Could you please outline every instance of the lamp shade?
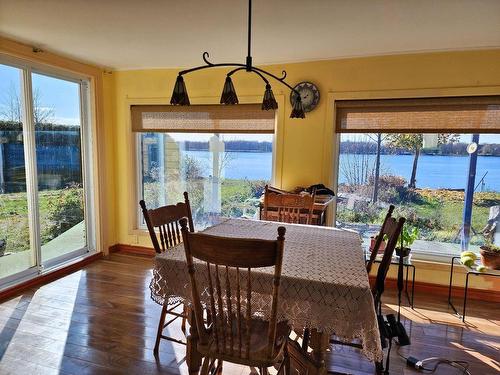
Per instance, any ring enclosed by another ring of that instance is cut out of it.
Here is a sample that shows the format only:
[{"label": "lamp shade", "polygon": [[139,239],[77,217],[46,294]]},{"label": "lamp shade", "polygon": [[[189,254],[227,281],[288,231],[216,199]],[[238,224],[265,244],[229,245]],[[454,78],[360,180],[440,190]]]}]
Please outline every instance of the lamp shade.
[{"label": "lamp shade", "polygon": [[190,105],[190,103],[187,91],[182,75],[178,75],[174,88],[171,99],[170,104],[175,105]]},{"label": "lamp shade", "polygon": [[274,110],[278,108],[278,105],[276,101],[272,90],[270,84],[266,84],[266,87],[263,99],[262,105],[262,109],[265,110],[269,110],[273,109]]},{"label": "lamp shade", "polygon": [[227,76],[225,82],[221,96],[220,103],[221,104],[225,104],[230,105],[237,104],[239,103],[231,77]]},{"label": "lamp shade", "polygon": [[305,118],[305,114],[300,96],[297,96],[297,98],[294,102],[292,111],[290,117],[291,118]]}]

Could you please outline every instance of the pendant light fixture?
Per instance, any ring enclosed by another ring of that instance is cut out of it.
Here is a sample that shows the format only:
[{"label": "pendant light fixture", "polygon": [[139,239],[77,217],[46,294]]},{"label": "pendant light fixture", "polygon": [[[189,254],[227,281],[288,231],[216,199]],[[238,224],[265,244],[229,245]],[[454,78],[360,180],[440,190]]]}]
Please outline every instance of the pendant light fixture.
[{"label": "pendant light fixture", "polygon": [[282,71],[282,76],[280,77],[252,65],[251,46],[251,29],[252,7],[252,0],[249,0],[248,25],[248,51],[245,64],[241,63],[212,63],[208,60],[209,56],[208,52],[204,52],[202,57],[206,65],[204,65],[185,70],[179,72],[172,95],[170,103],[173,105],[190,105],[187,89],[184,81],[183,76],[194,71],[210,68],[221,67],[236,67],[227,74],[220,100],[220,104],[231,105],[238,104],[239,102],[231,76],[235,73],[241,71],[251,72],[259,76],[265,82],[265,90],[262,105],[263,110],[277,109],[278,105],[276,101],[270,84],[268,78],[274,79],[287,87],[292,91],[296,93],[290,118],[305,118],[305,115],[301,99],[300,93],[291,86],[285,81],[286,75],[286,71]]},{"label": "pendant light fixture", "polygon": [[230,76],[227,76],[225,82],[223,89],[222,96],[221,94],[220,104],[238,104],[238,100],[232,80]]}]

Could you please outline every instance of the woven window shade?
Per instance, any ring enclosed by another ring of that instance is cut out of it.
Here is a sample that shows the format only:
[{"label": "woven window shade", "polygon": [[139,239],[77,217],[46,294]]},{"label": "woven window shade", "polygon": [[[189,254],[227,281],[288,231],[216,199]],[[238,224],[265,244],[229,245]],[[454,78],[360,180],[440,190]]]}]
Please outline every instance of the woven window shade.
[{"label": "woven window shade", "polygon": [[209,133],[274,133],[275,125],[275,111],[264,111],[259,104],[240,104],[232,106],[212,105],[171,106],[167,105],[131,105],[132,130],[136,132],[186,132]]},{"label": "woven window shade", "polygon": [[479,97],[428,98],[416,99],[396,99],[356,100],[336,101],[336,132],[373,132],[396,133],[413,133],[428,132],[432,133],[453,132],[469,133],[473,132],[486,133],[495,133],[500,132],[500,96],[483,96]]}]

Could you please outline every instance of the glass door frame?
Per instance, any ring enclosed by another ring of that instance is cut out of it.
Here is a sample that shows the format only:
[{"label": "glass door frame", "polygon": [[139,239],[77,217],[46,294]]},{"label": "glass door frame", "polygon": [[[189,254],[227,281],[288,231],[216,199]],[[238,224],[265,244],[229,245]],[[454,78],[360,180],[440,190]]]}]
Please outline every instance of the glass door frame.
[{"label": "glass door frame", "polygon": [[[0,64],[20,69],[21,73],[20,82],[20,94],[22,106],[22,124],[24,143],[24,151],[26,175],[26,191],[28,207],[28,216],[30,239],[30,248],[33,266],[27,269],[0,279],[0,290],[7,288],[52,271],[68,263],[90,255],[96,252],[96,238],[94,208],[93,176],[92,169],[93,164],[92,141],[92,110],[90,86],[90,77],[39,64],[34,63],[11,57],[0,53]],[[77,83],[79,87],[81,136],[81,162],[84,197],[84,218],[86,226],[86,245],[81,248],[42,262],[42,253],[40,231],[38,183],[35,136],[35,127],[33,113],[32,73],[39,74],[61,80]]]}]

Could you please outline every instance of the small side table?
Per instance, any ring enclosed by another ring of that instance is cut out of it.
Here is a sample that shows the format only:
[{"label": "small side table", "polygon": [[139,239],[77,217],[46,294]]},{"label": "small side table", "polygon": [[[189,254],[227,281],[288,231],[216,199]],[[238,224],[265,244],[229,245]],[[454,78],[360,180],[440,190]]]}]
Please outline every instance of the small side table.
[{"label": "small side table", "polygon": [[[403,259],[403,266],[406,270],[405,281],[405,293],[409,304],[412,309],[414,309],[414,297],[415,279],[415,275],[416,269],[415,265],[411,263],[411,258],[406,260]],[[411,285],[411,298],[408,289],[409,272],[410,268],[412,270]],[[391,265],[399,266],[399,260],[393,257],[391,260]],[[370,252],[365,252],[365,257],[366,257],[365,261],[368,262],[370,256]],[[381,259],[377,257],[373,263],[381,263]]]},{"label": "small side table", "polygon": [[448,303],[452,308],[457,316],[461,318],[462,322],[465,322],[466,311],[468,290],[469,278],[470,275],[483,276],[500,276],[500,271],[494,270],[489,270],[485,272],[479,272],[474,269],[459,263],[466,271],[466,278],[464,291],[463,310],[461,315],[453,304],[452,299],[452,288],[453,272],[456,259],[460,259],[460,256],[453,256],[451,260],[450,279],[449,284]]}]

